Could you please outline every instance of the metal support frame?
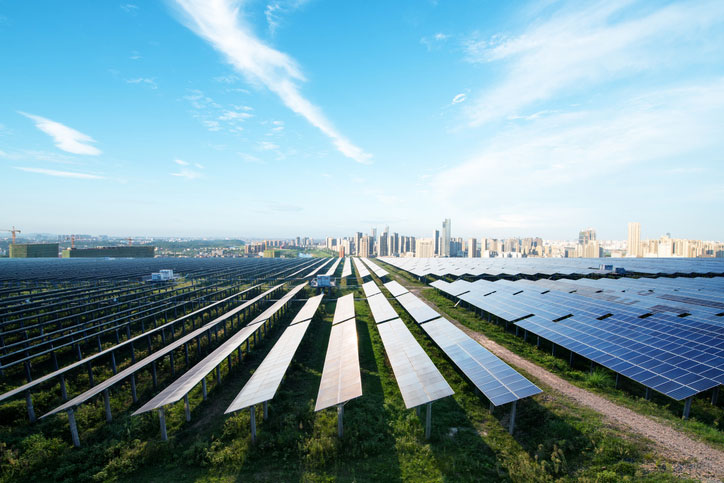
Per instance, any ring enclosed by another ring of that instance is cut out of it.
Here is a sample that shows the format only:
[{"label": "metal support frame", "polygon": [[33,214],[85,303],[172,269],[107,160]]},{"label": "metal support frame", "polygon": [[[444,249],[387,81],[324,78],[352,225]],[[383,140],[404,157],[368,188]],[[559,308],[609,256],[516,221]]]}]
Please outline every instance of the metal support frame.
[{"label": "metal support frame", "polygon": [[155,360],[151,362],[152,368],[152,377],[153,387],[156,388],[157,386],[157,377],[156,362]]},{"label": "metal support frame", "polygon": [[62,373],[59,378],[60,379],[60,383],[61,395],[63,401],[65,401],[68,399],[67,394],[67,390],[65,381],[65,377]]},{"label": "metal support frame", "polygon": [[136,403],[138,400],[137,395],[136,384],[135,373],[131,374],[130,378],[132,395],[133,403]]},{"label": "metal support frame", "polygon": [[30,423],[34,423],[36,421],[36,417],[32,401],[32,395],[30,391],[26,391],[26,402],[28,414],[29,419]]},{"label": "metal support frame", "polygon": [[73,444],[76,447],[80,447],[80,443],[78,431],[73,409],[68,409],[67,412]]},{"label": "metal support frame", "polygon": [[263,419],[266,420],[268,419],[268,401],[264,401],[263,404]]},{"label": "metal support frame", "polygon": [[184,395],[185,415],[187,423],[191,421],[190,405],[189,400],[188,393]]},{"label": "metal support frame", "polygon": [[256,441],[256,429],[255,412],[255,408],[252,404],[252,406],[250,406],[250,419],[251,437],[251,441],[253,445]]},{"label": "metal support frame", "polygon": [[206,400],[207,400],[208,393],[207,388],[206,378],[204,377],[202,380],[202,392],[204,402]]},{"label": "metal support frame", "polygon": [[112,415],[110,403],[109,389],[105,389],[103,392],[104,403],[106,419],[106,422],[109,423],[112,421]]},{"label": "metal support frame", "polygon": [[719,386],[718,386],[714,388],[712,393],[711,402],[712,405],[716,405],[718,401],[719,390]]},{"label": "metal support frame", "polygon": [[651,398],[651,389],[648,387],[646,387],[645,390],[645,398],[646,400],[650,400]]},{"label": "metal support frame", "polygon": [[690,397],[685,400],[685,404],[682,417],[684,420],[688,420],[689,418],[692,400],[692,397]]},{"label": "metal support frame", "polygon": [[570,351],[569,362],[569,366],[572,367],[573,367],[574,359],[574,352]]},{"label": "metal support frame", "polygon": [[431,432],[431,402],[428,402],[426,406],[427,406],[426,411],[426,417],[425,434],[425,438],[426,440],[430,438]]},{"label": "metal support frame", "polygon": [[338,437],[340,440],[343,436],[343,421],[344,407],[344,403],[341,403],[337,405],[337,411],[338,423],[337,421]]},{"label": "metal support frame", "polygon": [[116,362],[115,355],[114,356],[115,351],[111,351],[111,355],[112,371],[114,375],[117,374],[117,366]]},{"label": "metal support frame", "polygon": [[511,435],[514,433],[515,423],[516,414],[517,410],[517,404],[518,400],[512,402],[510,419],[508,431]]},{"label": "metal support frame", "polygon": [[618,389],[620,381],[620,374],[618,373],[616,373],[615,382],[615,388]]},{"label": "metal support frame", "polygon": [[168,438],[165,418],[164,409],[163,407],[162,407],[158,409],[160,427],[161,431],[161,439],[164,441],[168,441]]}]

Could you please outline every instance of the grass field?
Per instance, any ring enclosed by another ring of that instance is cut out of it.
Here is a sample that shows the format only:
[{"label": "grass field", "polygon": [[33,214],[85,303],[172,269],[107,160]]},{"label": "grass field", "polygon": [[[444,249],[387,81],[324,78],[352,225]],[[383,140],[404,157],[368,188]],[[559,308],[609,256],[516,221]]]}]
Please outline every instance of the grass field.
[{"label": "grass field", "polygon": [[[445,357],[393,301],[402,318],[454,390],[456,394],[432,404],[432,438],[424,440],[424,420],[405,408],[381,341],[358,282],[350,278],[325,298],[302,343],[275,398],[269,403],[269,418],[265,421],[257,410],[257,443],[251,445],[248,410],[227,417],[223,413],[292,318],[301,302],[285,313],[257,348],[239,366],[235,357],[230,371],[223,363],[221,384],[209,375],[209,398],[203,401],[198,387],[191,392],[192,422],[185,423],[182,403],[167,410],[168,443],[161,442],[156,414],[134,417],[129,388],[123,385],[112,393],[113,421],[108,425],[103,418],[102,397],[76,411],[83,447],[73,449],[65,416],[52,417],[31,426],[26,423],[24,400],[0,407],[0,465],[2,481],[401,481],[674,481],[668,462],[654,457],[645,442],[606,425],[600,416],[547,392],[519,403],[516,430],[512,437],[507,431],[509,408],[498,408],[490,415],[487,400],[476,394]],[[355,292],[363,396],[345,405],[345,435],[340,441],[336,436],[336,410],[313,411],[329,335],[336,296]],[[154,394],[148,376],[139,378],[139,397],[142,404]],[[33,395],[39,408],[58,398],[55,390]],[[160,367],[159,374],[167,373],[168,367]],[[162,384],[171,382],[168,373]]]}]

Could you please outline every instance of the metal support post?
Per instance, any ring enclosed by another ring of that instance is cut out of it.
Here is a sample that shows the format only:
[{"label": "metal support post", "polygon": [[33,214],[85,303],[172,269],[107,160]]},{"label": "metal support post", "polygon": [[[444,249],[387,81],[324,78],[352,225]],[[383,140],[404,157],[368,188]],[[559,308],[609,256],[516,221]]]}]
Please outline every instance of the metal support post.
[{"label": "metal support post", "polygon": [[263,404],[263,419],[266,420],[268,419],[268,401],[264,401]]},{"label": "metal support post", "polygon": [[207,398],[207,385],[205,377],[202,380],[202,390],[203,400],[205,401]]},{"label": "metal support post", "polygon": [[218,364],[216,367],[216,372],[215,370],[216,376],[216,380],[217,384],[220,384],[220,367]]},{"label": "metal support post", "polygon": [[173,352],[170,352],[169,354],[169,358],[170,362],[171,370],[172,377],[175,376],[175,369],[174,356]]},{"label": "metal support post", "polygon": [[112,415],[110,403],[109,390],[105,389],[103,392],[104,403],[106,416],[106,422],[111,422],[112,420]]},{"label": "metal support post", "polygon": [[65,377],[62,373],[60,376],[60,382],[61,396],[63,401],[67,401],[67,390],[65,381]]},{"label": "metal support post", "polygon": [[112,371],[114,375],[117,374],[117,368],[116,361],[114,353],[116,351],[111,351],[111,355]]},{"label": "metal support post", "polygon": [[184,395],[185,415],[187,423],[191,421],[190,405],[188,395],[188,393]]},{"label": "metal support post", "polygon": [[619,385],[620,374],[618,373],[616,373],[615,382],[615,388],[618,389]]},{"label": "metal support post", "polygon": [[720,386],[718,386],[714,388],[712,393],[711,402],[712,405],[716,405],[718,401],[719,387]]},{"label": "metal support post", "polygon": [[156,388],[157,386],[157,378],[156,361],[154,360],[151,365],[152,365],[152,377],[153,387]]},{"label": "metal support post", "polygon": [[250,416],[251,436],[251,440],[252,444],[254,444],[256,440],[256,428],[255,413],[255,409],[253,405],[250,408]]},{"label": "metal support post", "polygon": [[430,438],[431,432],[431,402],[430,402],[428,403],[427,404],[426,419],[425,438],[426,440]]},{"label": "metal support post", "polygon": [[92,388],[94,385],[94,379],[92,370],[92,366],[90,361],[89,360],[86,364],[89,378],[89,383]]},{"label": "metal support post", "polygon": [[167,431],[166,427],[165,416],[163,407],[162,407],[158,409],[159,418],[161,433],[161,439],[164,441],[168,441]]},{"label": "metal support post", "polygon": [[36,419],[35,413],[32,401],[32,396],[30,391],[26,391],[26,402],[29,419],[30,423],[35,423]]},{"label": "metal support post", "polygon": [[495,407],[493,403],[491,402],[490,401],[489,409],[489,413],[492,414],[493,414],[494,410],[494,406]]},{"label": "metal support post", "polygon": [[539,349],[540,347],[540,336],[537,336],[537,342],[536,344]]},{"label": "metal support post", "polygon": [[76,447],[80,447],[80,443],[78,431],[74,413],[72,409],[68,409],[67,411],[69,422],[70,428],[73,444]]},{"label": "metal support post", "polygon": [[511,413],[510,417],[509,430],[509,434],[513,434],[514,430],[516,414],[517,406],[517,400],[512,402]]},{"label": "metal support post", "polygon": [[650,400],[651,396],[651,389],[648,387],[646,387],[645,392],[645,398],[646,400]]},{"label": "metal support post", "polygon": [[551,355],[554,356],[555,356],[555,350],[556,346],[555,343],[552,343]]},{"label": "metal support post", "polygon": [[688,421],[690,412],[691,407],[692,397],[690,397],[686,399],[683,414],[683,419]]},{"label": "metal support post", "polygon": [[344,405],[342,404],[338,404],[337,408],[338,424],[338,437],[341,439],[343,436],[343,423]]},{"label": "metal support post", "polygon": [[189,366],[189,358],[188,343],[185,343],[184,345],[185,357],[185,362],[187,369]]},{"label": "metal support post", "polygon": [[130,380],[131,384],[131,388],[132,396],[133,403],[136,403],[138,400],[137,395],[136,384],[135,373],[131,375]]}]

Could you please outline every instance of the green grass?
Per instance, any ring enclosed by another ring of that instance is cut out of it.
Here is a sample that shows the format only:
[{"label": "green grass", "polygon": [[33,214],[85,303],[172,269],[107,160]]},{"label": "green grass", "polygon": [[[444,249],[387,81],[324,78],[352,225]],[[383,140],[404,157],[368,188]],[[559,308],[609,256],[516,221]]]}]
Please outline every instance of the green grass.
[{"label": "green grass", "polygon": [[[455,303],[433,288],[429,287],[407,273],[386,264],[385,268],[398,279],[403,279],[407,285],[422,288],[421,295],[434,304],[443,312],[466,326],[483,334],[496,342],[557,375],[577,386],[595,393],[641,414],[655,418],[687,433],[720,449],[724,449],[724,410],[720,405],[712,406],[707,396],[694,399],[689,420],[682,420],[683,402],[677,402],[665,396],[654,393],[650,401],[644,398],[644,387],[622,377],[619,389],[615,388],[615,377],[613,373],[603,368],[597,367],[592,375],[587,361],[576,357],[572,368],[568,362],[569,352],[559,347],[557,353],[559,357],[550,355],[551,345],[544,342],[539,350],[534,343],[526,342],[514,333],[506,330],[504,326],[490,323],[478,317],[471,311],[460,306],[455,307]],[[509,329],[514,330],[513,325],[509,323]]]},{"label": "green grass", "polygon": [[[257,444],[251,445],[248,409],[226,417],[223,412],[269,351],[300,306],[290,309],[240,366],[234,358],[231,370],[223,363],[221,385],[209,375],[209,400],[203,401],[198,387],[191,392],[192,422],[185,423],[182,402],[167,409],[168,444],[160,441],[157,414],[131,417],[133,406],[127,386],[112,392],[113,423],[105,424],[101,399],[82,406],[77,415],[83,445],[79,450],[71,447],[66,418],[56,416],[31,427],[21,421],[25,411],[21,401],[18,418],[0,428],[0,481],[441,481],[674,481],[667,462],[654,459],[645,441],[607,426],[597,414],[549,393],[520,402],[515,435],[507,434],[508,408],[503,407],[490,414],[486,400],[476,394],[445,357],[398,306],[398,312],[454,390],[455,395],[433,403],[431,439],[424,440],[424,418],[405,408],[378,332],[359,286],[355,290],[360,361],[364,395],[346,404],[344,416],[345,435],[341,440],[336,437],[337,420],[334,408],[313,412],[334,312],[334,298],[350,291],[342,287],[332,290],[308,330],[270,407],[266,422],[257,408]],[[156,393],[150,387],[150,375],[139,377],[139,396],[142,403]],[[158,373],[169,371],[165,365]]]}]

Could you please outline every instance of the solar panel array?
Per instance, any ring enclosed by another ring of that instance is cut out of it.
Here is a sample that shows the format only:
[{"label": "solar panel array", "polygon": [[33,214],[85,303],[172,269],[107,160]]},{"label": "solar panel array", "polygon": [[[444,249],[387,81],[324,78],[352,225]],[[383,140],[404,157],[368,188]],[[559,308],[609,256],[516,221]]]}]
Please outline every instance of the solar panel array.
[{"label": "solar panel array", "polygon": [[333,276],[342,260],[342,258],[338,258],[332,265],[329,269],[325,274],[325,275],[329,276]]},{"label": "solar panel array", "polygon": [[452,276],[493,277],[527,275],[533,276],[607,274],[610,270],[601,270],[601,264],[612,265],[631,273],[648,274],[707,274],[720,275],[724,274],[724,259],[683,259],[619,258],[615,259],[551,258],[413,258],[381,257],[380,260],[420,277],[431,275],[437,277]]},{"label": "solar panel array", "polygon": [[258,368],[226,410],[225,413],[231,413],[272,399],[281,383],[285,373],[311,322],[321,302],[323,295],[319,295],[309,299],[288,326]]},{"label": "solar panel array", "polygon": [[370,272],[369,271],[364,265],[359,258],[353,258],[354,265],[361,279],[363,279],[366,277],[370,276]]},{"label": "solar panel array", "polygon": [[344,278],[348,277],[352,275],[352,269],[350,259],[349,257],[345,257],[342,273],[341,277]]},{"label": "solar panel array", "polygon": [[362,257],[361,259],[374,274],[381,279],[388,275],[389,272],[373,262],[369,258]]},{"label": "solar panel array", "polygon": [[114,385],[135,374],[138,370],[142,369],[157,360],[169,354],[173,351],[192,341],[195,338],[207,333],[209,330],[266,297],[281,287],[281,285],[277,285],[260,295],[242,304],[241,305],[180,338],[158,351],[152,353],[143,359],[133,364],[121,371],[49,412],[42,417],[46,417],[76,407]]},{"label": "solar panel array", "polygon": [[136,415],[174,403],[178,401],[200,382],[215,368],[262,327],[264,323],[289,302],[301,290],[306,286],[306,282],[295,287],[255,318],[247,325],[230,337],[212,352],[177,379],[156,396],[134,413]]},{"label": "solar panel array", "polygon": [[354,312],[354,301],[352,293],[338,299],[336,307],[321,379],[315,407],[315,411],[342,404],[362,395],[361,376],[358,349],[358,342]]},{"label": "solar panel array", "polygon": [[363,287],[375,321],[405,404],[408,409],[422,405],[453,394],[454,392],[406,326],[397,316],[396,312],[374,282],[366,282]]},{"label": "solar panel array", "polygon": [[685,399],[724,383],[724,293],[724,278],[679,278],[572,280],[500,280],[493,282],[481,280],[472,283],[461,280],[450,283],[440,280],[433,282],[432,286],[486,313],[491,314],[569,350],[676,400]]},{"label": "solar panel array", "polygon": [[489,400],[493,405],[498,406],[540,393],[540,389],[461,330],[395,281],[388,282],[385,286],[438,346],[465,375]]}]

